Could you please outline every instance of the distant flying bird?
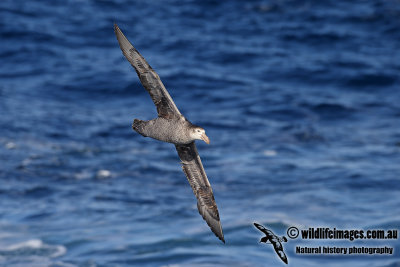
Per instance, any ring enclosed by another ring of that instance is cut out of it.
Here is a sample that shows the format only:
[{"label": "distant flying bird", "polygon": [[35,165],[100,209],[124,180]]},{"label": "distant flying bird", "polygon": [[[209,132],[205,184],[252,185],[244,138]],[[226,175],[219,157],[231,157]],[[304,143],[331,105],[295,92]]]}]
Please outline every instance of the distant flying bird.
[{"label": "distant flying bird", "polygon": [[254,223],[257,229],[258,229],[263,232],[266,236],[261,238],[260,242],[266,243],[269,241],[273,246],[275,251],[282,261],[288,264],[288,260],[283,250],[283,246],[282,246],[281,242],[287,242],[287,240],[285,236],[281,238],[275,235],[272,231],[257,223]]},{"label": "distant flying bird", "polygon": [[221,226],[219,214],[210,183],[209,182],[196,148],[195,140],[202,140],[208,144],[210,141],[206,134],[204,129],[189,122],[179,111],[168,92],[161,81],[158,75],[151,67],[143,57],[132,45],[124,35],[118,26],[114,23],[114,28],[116,36],[123,54],[135,69],[143,86],[149,93],[157,109],[158,117],[152,120],[146,121],[135,119],[132,126],[133,130],[145,137],[150,137],[162,141],[174,144],[181,160],[182,168],[188,180],[197,199],[197,205],[199,212],[213,232],[219,239],[225,243],[224,237]]}]

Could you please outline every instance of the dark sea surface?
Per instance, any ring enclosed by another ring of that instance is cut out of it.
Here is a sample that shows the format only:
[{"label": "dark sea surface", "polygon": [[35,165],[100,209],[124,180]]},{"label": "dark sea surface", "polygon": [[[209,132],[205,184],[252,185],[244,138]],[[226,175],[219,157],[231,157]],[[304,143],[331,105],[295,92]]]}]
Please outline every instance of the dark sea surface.
[{"label": "dark sea surface", "polygon": [[[263,235],[252,224],[257,221],[281,237],[291,225],[301,229],[323,227],[342,229],[400,229],[400,0],[342,1],[128,1],[124,0],[106,1],[73,0],[65,1],[21,1],[1,0],[0,5],[0,266],[49,266],[54,267],[93,266],[285,266],[270,245],[257,243]],[[197,211],[196,200],[182,171],[173,145],[145,138],[131,130],[133,118],[148,119],[156,118],[156,109],[129,63],[123,58],[113,31],[114,21],[158,73],[182,113],[192,122],[205,128],[212,143],[196,142],[218,204],[226,241],[225,245],[214,236]],[[297,238],[283,244],[290,266],[400,266],[400,240],[323,240],[308,241]],[[299,245],[313,247],[321,245],[335,247],[394,247],[394,255],[299,255],[294,251]]]}]

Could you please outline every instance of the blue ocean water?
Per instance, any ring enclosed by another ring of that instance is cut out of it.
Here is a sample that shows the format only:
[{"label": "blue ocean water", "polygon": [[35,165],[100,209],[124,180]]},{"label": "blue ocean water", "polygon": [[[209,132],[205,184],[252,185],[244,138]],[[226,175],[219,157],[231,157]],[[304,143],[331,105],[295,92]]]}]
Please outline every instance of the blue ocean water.
[{"label": "blue ocean water", "polygon": [[[288,227],[333,227],[344,229],[400,229],[400,2],[396,0],[346,1],[296,1],[282,0],[260,1],[96,1],[92,0],[22,1],[2,0],[0,7],[0,266],[284,266],[270,245],[257,243],[262,235],[252,224],[257,221],[280,235],[285,235]],[[213,235],[197,211],[195,198],[182,171],[173,145],[144,138],[131,130],[133,118],[150,119],[156,117],[156,109],[130,65],[123,57],[113,32],[115,21],[158,73],[181,111],[192,122],[204,127],[211,141],[210,145],[198,142],[198,149],[214,191],[226,240],[225,246]],[[400,266],[399,241],[358,241],[302,242],[310,246],[389,246],[395,248],[395,255],[352,256],[300,255],[294,251],[300,240],[291,240],[283,245],[291,266]]]}]

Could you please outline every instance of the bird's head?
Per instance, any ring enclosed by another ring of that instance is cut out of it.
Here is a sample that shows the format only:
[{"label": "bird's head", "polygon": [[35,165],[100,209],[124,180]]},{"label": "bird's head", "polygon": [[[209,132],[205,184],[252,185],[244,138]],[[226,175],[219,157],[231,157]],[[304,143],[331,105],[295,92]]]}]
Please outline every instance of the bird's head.
[{"label": "bird's head", "polygon": [[205,130],[203,128],[199,127],[196,126],[191,129],[190,135],[193,139],[202,140],[208,144],[210,143],[210,141],[208,137],[205,133]]}]

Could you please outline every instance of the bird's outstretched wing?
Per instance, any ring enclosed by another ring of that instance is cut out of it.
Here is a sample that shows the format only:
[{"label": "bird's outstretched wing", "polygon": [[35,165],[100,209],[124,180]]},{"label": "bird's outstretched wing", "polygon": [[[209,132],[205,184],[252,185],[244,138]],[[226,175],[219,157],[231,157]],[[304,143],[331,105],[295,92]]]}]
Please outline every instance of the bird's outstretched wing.
[{"label": "bird's outstretched wing", "polygon": [[288,260],[286,254],[284,253],[282,245],[278,246],[274,245],[274,249],[277,254],[280,258],[281,260],[287,264],[288,264]]},{"label": "bird's outstretched wing", "polygon": [[175,117],[179,117],[181,114],[172,99],[165,87],[161,81],[158,75],[151,67],[140,53],[136,50],[125,36],[117,25],[118,24],[114,24],[114,30],[121,49],[123,54],[126,58],[131,64],[134,68],[141,82],[144,87],[149,93],[153,101],[157,108],[157,112],[159,117],[163,117],[168,119]]},{"label": "bird's outstretched wing", "polygon": [[210,183],[209,182],[200,158],[198,154],[196,146],[194,142],[186,145],[175,145],[182,164],[182,168],[188,180],[197,199],[197,205],[199,212],[213,232],[221,241],[225,242],[220,221],[219,214]]},{"label": "bird's outstretched wing", "polygon": [[268,236],[272,236],[275,234],[271,233],[273,232],[263,226],[257,223],[254,223],[254,224],[256,227],[258,229]]},{"label": "bird's outstretched wing", "polygon": [[283,250],[283,247],[279,239],[272,231],[257,223],[254,223],[255,227],[264,233],[273,246],[275,251],[282,261],[288,264],[288,260]]}]

